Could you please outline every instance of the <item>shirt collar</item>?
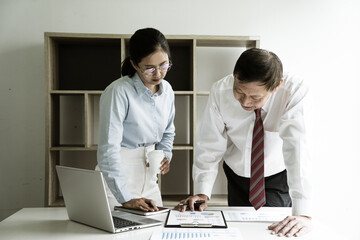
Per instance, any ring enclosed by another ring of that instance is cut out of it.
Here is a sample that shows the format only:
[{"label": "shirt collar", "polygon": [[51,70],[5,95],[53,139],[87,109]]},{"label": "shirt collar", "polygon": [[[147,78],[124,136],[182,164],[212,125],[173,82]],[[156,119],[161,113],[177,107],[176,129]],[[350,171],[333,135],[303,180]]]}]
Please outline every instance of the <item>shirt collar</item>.
[{"label": "shirt collar", "polygon": [[[142,94],[148,92],[148,94],[152,95],[151,90],[146,87],[140,78],[138,74],[139,73],[135,73],[132,79],[134,82],[135,87],[137,92],[140,94]],[[159,90],[153,95],[161,95],[164,91],[163,84],[162,81],[159,85]]]},{"label": "shirt collar", "polygon": [[274,93],[271,93],[267,100],[266,101],[265,105],[262,107],[262,110],[267,113],[268,111],[273,98],[272,97]]}]

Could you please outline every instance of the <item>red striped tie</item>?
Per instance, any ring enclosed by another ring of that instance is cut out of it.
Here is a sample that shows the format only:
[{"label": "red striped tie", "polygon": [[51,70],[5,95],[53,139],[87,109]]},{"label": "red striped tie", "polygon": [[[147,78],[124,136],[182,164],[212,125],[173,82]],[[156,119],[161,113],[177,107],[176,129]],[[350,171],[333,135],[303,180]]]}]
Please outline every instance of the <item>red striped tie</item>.
[{"label": "red striped tie", "polygon": [[253,132],[252,150],[251,157],[251,168],[250,187],[249,200],[256,210],[262,207],[266,202],[265,194],[264,171],[264,136],[263,123],[261,117],[261,109],[256,109],[255,112],[256,117],[255,120]]}]

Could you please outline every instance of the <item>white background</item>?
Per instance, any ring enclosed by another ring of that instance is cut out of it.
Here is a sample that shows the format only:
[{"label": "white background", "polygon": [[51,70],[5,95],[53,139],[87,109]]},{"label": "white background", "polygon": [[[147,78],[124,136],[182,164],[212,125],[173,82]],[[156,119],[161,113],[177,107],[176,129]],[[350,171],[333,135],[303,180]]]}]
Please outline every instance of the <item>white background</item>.
[{"label": "white background", "polygon": [[358,239],[358,230],[360,207],[358,199],[360,161],[357,153],[360,146],[359,133],[359,93],[360,79],[359,75],[360,37],[360,3],[356,0],[255,0],[251,1],[239,0],[225,0],[221,1],[205,0],[117,0],[0,0],[0,220],[22,207],[44,206],[45,162],[45,88],[43,42],[43,32],[125,33],[131,34],[137,29],[150,26],[157,28],[165,34],[234,35],[245,35],[260,36],[261,47],[275,52],[282,60],[286,69],[303,76],[311,86],[312,116],[307,119],[311,122],[309,136],[314,173],[314,216],[351,238]]}]

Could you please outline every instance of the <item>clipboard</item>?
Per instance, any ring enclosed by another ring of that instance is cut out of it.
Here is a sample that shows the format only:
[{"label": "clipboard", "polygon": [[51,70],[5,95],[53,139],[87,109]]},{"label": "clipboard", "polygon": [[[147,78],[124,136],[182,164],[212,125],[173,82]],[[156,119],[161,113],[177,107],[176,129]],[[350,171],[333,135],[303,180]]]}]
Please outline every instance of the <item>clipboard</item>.
[{"label": "clipboard", "polygon": [[227,224],[223,212],[220,210],[198,211],[193,212],[189,211],[182,212],[175,210],[170,210],[167,216],[164,227],[183,228],[227,228]]}]

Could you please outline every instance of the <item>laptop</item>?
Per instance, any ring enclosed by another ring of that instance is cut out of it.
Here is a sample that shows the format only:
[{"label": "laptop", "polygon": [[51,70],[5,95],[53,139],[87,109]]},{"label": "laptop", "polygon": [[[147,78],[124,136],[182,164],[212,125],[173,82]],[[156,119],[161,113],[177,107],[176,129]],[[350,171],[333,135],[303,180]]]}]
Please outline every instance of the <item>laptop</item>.
[{"label": "laptop", "polygon": [[110,232],[115,233],[148,227],[162,225],[162,221],[157,220],[125,212],[115,211],[111,211],[106,195],[105,182],[101,171],[80,169],[61,166],[56,166],[58,176],[68,215],[70,220]]}]

